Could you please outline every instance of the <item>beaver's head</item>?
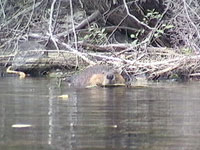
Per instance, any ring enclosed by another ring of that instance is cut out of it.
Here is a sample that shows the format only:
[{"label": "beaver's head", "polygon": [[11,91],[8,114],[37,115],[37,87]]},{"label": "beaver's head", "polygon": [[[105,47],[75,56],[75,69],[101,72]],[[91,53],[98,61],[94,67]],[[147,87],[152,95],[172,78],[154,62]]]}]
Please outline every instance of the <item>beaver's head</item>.
[{"label": "beaver's head", "polygon": [[116,71],[110,71],[108,72],[104,72],[96,74],[93,74],[90,79],[89,82],[89,86],[114,86],[125,85],[125,80],[122,76],[121,74],[120,74]]}]

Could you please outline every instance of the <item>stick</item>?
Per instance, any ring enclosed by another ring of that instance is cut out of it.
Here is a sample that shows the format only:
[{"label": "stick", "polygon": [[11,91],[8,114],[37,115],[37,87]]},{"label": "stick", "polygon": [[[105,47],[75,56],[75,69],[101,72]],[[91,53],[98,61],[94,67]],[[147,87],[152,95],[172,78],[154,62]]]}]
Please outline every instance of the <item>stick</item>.
[{"label": "stick", "polygon": [[[91,15],[80,23],[79,25],[75,27],[75,30],[78,30],[83,28],[87,25],[92,22],[97,18],[99,18],[97,17],[101,14],[100,13],[98,10],[96,11]],[[56,35],[56,38],[60,38],[59,37],[68,35],[72,33],[73,31],[73,29],[68,30],[70,31],[63,32]]]}]

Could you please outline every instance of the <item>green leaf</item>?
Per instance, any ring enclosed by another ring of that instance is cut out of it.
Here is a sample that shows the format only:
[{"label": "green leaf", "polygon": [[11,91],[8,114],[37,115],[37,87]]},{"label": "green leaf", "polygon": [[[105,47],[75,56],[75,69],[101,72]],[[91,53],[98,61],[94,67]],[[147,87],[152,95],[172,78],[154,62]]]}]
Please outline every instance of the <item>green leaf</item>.
[{"label": "green leaf", "polygon": [[132,38],[136,38],[135,34],[131,34],[130,37]]},{"label": "green leaf", "polygon": [[157,33],[159,33],[163,34],[164,32],[164,30],[157,30]]},{"label": "green leaf", "polygon": [[168,25],[164,28],[167,29],[175,28],[174,27],[174,25]]}]

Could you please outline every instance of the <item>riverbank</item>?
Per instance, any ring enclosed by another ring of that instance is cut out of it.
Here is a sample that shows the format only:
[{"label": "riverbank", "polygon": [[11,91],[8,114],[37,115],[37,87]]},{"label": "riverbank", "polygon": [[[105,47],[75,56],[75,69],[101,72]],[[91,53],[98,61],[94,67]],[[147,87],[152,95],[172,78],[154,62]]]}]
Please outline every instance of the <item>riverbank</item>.
[{"label": "riverbank", "polygon": [[[48,52],[48,56],[40,59],[36,61],[33,59],[28,60],[25,61],[26,57],[23,58],[25,63],[16,70],[21,71],[31,75],[34,73],[40,76],[47,75],[47,77],[49,73],[55,72],[59,70],[66,75],[70,74],[75,70],[84,69],[85,67],[97,64],[103,64],[111,66],[114,68],[119,69],[129,76],[138,76],[145,75],[149,80],[170,79],[187,79],[194,78],[198,79],[200,75],[200,70],[199,65],[200,55],[190,53],[189,51],[183,50],[164,48],[151,48],[136,50],[130,45],[126,44],[112,45],[98,46],[96,50],[94,48],[89,50],[80,52],[81,51],[59,50],[42,50]],[[15,55],[0,55],[0,65],[8,67],[8,66],[12,66],[12,61]],[[6,68],[2,70],[5,72]],[[97,50],[101,48],[101,51]]]}]

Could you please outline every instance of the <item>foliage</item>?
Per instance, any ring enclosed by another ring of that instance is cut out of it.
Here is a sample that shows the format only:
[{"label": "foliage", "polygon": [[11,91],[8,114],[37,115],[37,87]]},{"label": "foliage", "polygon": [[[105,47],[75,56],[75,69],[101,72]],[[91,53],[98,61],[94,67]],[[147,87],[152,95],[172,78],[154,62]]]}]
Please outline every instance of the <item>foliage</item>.
[{"label": "foliage", "polygon": [[160,19],[161,18],[161,14],[158,12],[154,10],[156,9],[151,9],[153,10],[147,10],[147,14],[145,15],[143,19],[144,23],[148,24],[152,19]]},{"label": "foliage", "polygon": [[[151,24],[149,23],[153,20],[160,20],[162,16],[159,12],[155,11],[155,9],[151,9],[153,10],[147,10],[147,14],[144,16],[143,21],[146,24]],[[154,38],[159,38],[165,34],[165,30],[166,31],[173,28],[174,26],[172,24],[168,24],[164,23],[162,24],[156,28],[154,29],[156,29],[153,35]],[[132,45],[136,45],[139,44],[140,41],[139,40],[140,35],[144,34],[145,30],[144,29],[141,29],[137,30],[135,34],[131,34],[131,36],[130,36],[133,40]]]},{"label": "foliage", "polygon": [[100,44],[98,45],[105,43],[107,40],[107,35],[106,37],[107,33],[106,35],[104,27],[103,29],[99,28],[97,24],[92,24],[89,29],[89,33],[83,37],[83,40],[93,44]]},{"label": "foliage", "polygon": [[155,38],[159,38],[160,37],[164,34],[166,30],[172,29],[174,26],[170,24],[162,24],[156,31],[154,35]]}]

